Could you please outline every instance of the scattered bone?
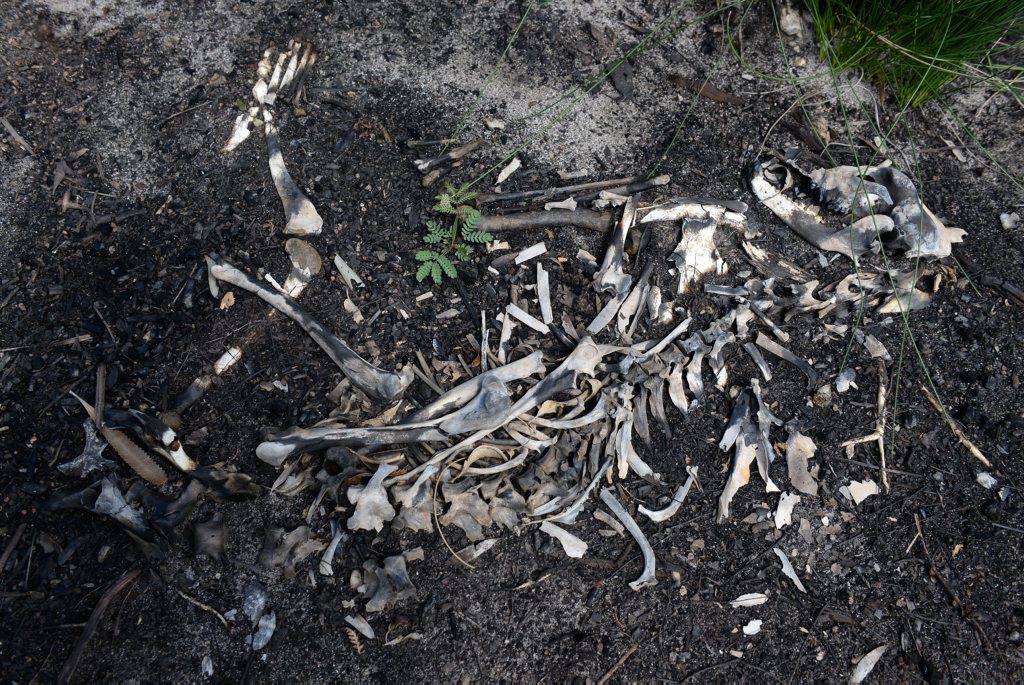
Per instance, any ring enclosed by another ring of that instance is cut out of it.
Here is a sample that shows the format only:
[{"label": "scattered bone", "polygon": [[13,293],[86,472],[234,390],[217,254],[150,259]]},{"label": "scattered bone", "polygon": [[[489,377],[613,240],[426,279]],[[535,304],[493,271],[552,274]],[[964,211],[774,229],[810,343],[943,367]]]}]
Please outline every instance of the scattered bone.
[{"label": "scattered bone", "polygon": [[550,294],[549,276],[539,261],[536,266],[537,270],[536,291],[543,323],[547,326],[551,325],[553,321],[553,315]]},{"label": "scattered bone", "polygon": [[874,649],[867,653],[859,659],[848,680],[848,685],[860,685],[868,677],[887,650],[889,644],[884,644]]},{"label": "scattered bone", "polygon": [[761,632],[763,621],[759,619],[751,619],[742,629],[743,634],[747,636],[754,636]]},{"label": "scattered bone", "polygon": [[785,575],[792,580],[797,589],[806,594],[806,589],[797,574],[789,558],[786,553],[777,547],[773,547],[773,551],[778,557],[782,565],[782,570]]},{"label": "scattered bone", "polygon": [[477,139],[469,143],[455,148],[437,157],[428,159],[415,160],[414,165],[421,174],[426,174],[431,171],[446,164],[460,160],[464,157],[480,148],[483,144],[483,139]]},{"label": "scattered bone", "polygon": [[817,447],[811,438],[801,434],[795,424],[793,423],[787,443],[786,459],[789,478],[794,488],[803,493],[812,496],[816,496],[818,491],[818,485],[811,475],[808,469],[808,460],[813,457]]},{"label": "scattered bone", "polygon": [[364,321],[364,316],[359,308],[351,299],[346,297],[343,302],[343,308],[352,318],[354,324],[361,325]]},{"label": "scattered bone", "polygon": [[558,540],[562,546],[567,556],[574,558],[580,558],[584,556],[589,546],[579,538],[549,521],[545,521],[540,526],[540,530]]},{"label": "scattered bone", "polygon": [[312,278],[321,271],[322,263],[320,256],[307,242],[296,238],[291,238],[285,242],[285,249],[291,259],[291,270],[282,287],[284,294],[294,298],[299,297]]},{"label": "scattered bone", "polygon": [[617,519],[600,509],[595,509],[594,514],[594,518],[608,526],[612,530],[606,531],[602,531],[602,533],[607,533],[609,537],[616,535],[623,538],[625,534],[625,528]]},{"label": "scattered bone", "polygon": [[714,239],[714,234],[718,226],[717,222],[710,220],[685,219],[682,223],[681,238],[669,258],[674,263],[679,275],[677,295],[688,293],[692,285],[696,284],[703,275],[715,273],[720,275],[726,273],[727,265],[719,255]]},{"label": "scattered bone", "polygon": [[855,368],[846,368],[838,375],[835,383],[837,392],[844,393],[848,391],[851,387],[854,389],[858,389],[856,382],[855,384],[856,374]]},{"label": "scattered bone", "polygon": [[577,251],[577,257],[582,263],[583,267],[588,273],[593,274],[598,270],[599,266],[595,257],[582,248]]},{"label": "scattered bone", "polygon": [[509,178],[512,174],[520,168],[522,164],[521,160],[516,156],[512,161],[501,170],[496,180],[496,184],[499,185]]},{"label": "scattered bone", "polygon": [[610,488],[603,488],[600,493],[600,498],[625,527],[635,539],[642,552],[644,561],[644,569],[640,576],[629,584],[633,590],[638,591],[644,587],[657,584],[655,569],[656,562],[653,549],[635,521],[621,505]]},{"label": "scattered bone", "polygon": [[264,615],[259,619],[256,631],[250,636],[246,636],[246,644],[250,645],[253,651],[260,651],[268,645],[276,629],[276,615],[274,611]]},{"label": "scattered bone", "polygon": [[623,271],[623,264],[625,253],[625,241],[627,233],[633,225],[636,217],[637,205],[637,197],[633,196],[625,207],[621,218],[615,230],[610,237],[609,244],[600,269],[595,275],[594,288],[600,292],[610,293],[614,296],[626,296],[632,281],[631,276]]},{"label": "scattered bone", "polygon": [[868,479],[861,481],[853,481],[848,485],[840,486],[840,493],[853,502],[858,505],[869,497],[876,495],[880,493],[880,489],[878,485],[874,480]]},{"label": "scattered bone", "polygon": [[345,283],[348,290],[353,291],[359,288],[364,288],[365,284],[358,274],[336,253],[334,259],[335,266]]},{"label": "scattered bone", "polygon": [[506,128],[506,123],[499,119],[488,115],[483,118],[484,123],[487,128],[493,130],[495,129],[502,130]]},{"label": "scattered bone", "polygon": [[87,418],[82,422],[85,433],[85,444],[81,453],[73,459],[58,466],[59,470],[66,475],[79,478],[84,478],[93,471],[107,471],[114,467],[113,462],[102,457],[102,453],[107,446],[106,442],[98,436],[95,426],[91,418]]},{"label": "scattered bone", "polygon": [[746,593],[729,602],[733,609],[740,608],[757,606],[766,603],[768,599],[767,595],[763,593]]},{"label": "scattered bone", "polygon": [[284,208],[286,223],[283,232],[287,235],[307,236],[321,233],[323,221],[313,204],[302,192],[292,178],[285,165],[280,147],[279,135],[276,126],[271,123],[268,112],[265,130],[271,175]]},{"label": "scattered bone", "polygon": [[649,510],[642,505],[638,507],[639,511],[655,522],[662,522],[668,519],[676,513],[686,497],[691,487],[695,480],[697,468],[693,467],[691,472],[685,483],[677,488],[672,497],[671,503],[663,509],[655,511]]},{"label": "scattered bone", "polygon": [[978,484],[987,489],[992,490],[998,485],[998,480],[995,478],[988,472],[983,471],[978,473],[976,476],[976,480]]},{"label": "scattered bone", "polygon": [[227,153],[232,151],[250,137],[252,125],[259,111],[258,107],[253,107],[248,110],[237,115],[232,131],[228,140],[222,148],[222,153]]},{"label": "scattered bone", "polygon": [[544,210],[547,211],[554,209],[566,210],[571,212],[577,210],[577,204],[574,198],[570,196],[570,197],[558,202],[553,201],[545,203]]},{"label": "scattered bone", "polygon": [[853,450],[854,445],[865,442],[877,441],[881,464],[880,468],[882,485],[887,494],[890,490],[887,467],[887,454],[885,444],[886,420],[886,406],[888,390],[888,378],[885,363],[879,359],[877,366],[878,390],[876,404],[876,419],[875,430],[870,434],[843,442],[839,447]]},{"label": "scattered bone", "polygon": [[384,479],[398,469],[398,465],[386,464],[381,464],[365,487],[352,486],[347,490],[348,499],[355,504],[355,510],[352,516],[347,520],[347,527],[351,530],[375,530],[379,532],[385,523],[395,518],[396,511],[389,501],[387,492],[383,485]]},{"label": "scattered bone", "polygon": [[791,280],[802,283],[812,280],[813,276],[808,272],[795,264],[778,255],[768,251],[747,241],[743,241],[742,247],[752,265],[764,276],[784,280]]},{"label": "scattered bone", "polygon": [[772,375],[769,367],[759,349],[751,342],[745,342],[742,346],[754,362],[766,382],[771,381]]},{"label": "scattered bone", "polygon": [[796,504],[800,503],[802,497],[787,492],[782,495],[776,510],[774,517],[774,521],[776,529],[781,529],[792,523],[792,513]]},{"label": "scattered bone", "polygon": [[209,255],[207,260],[211,275],[218,279],[235,285],[256,295],[296,322],[328,355],[356,387],[375,400],[389,402],[401,396],[411,379],[411,374],[403,375],[384,371],[367,362],[354,352],[340,339],[335,336],[298,306],[293,299],[285,297],[255,280],[215,255]]},{"label": "scattered bone", "polygon": [[395,485],[391,491],[395,502],[401,505],[401,509],[393,521],[393,527],[400,529],[404,528],[414,531],[433,532],[433,495],[431,485],[431,481],[438,470],[436,466],[431,466],[424,470],[414,483],[407,485]]},{"label": "scattered bone", "polygon": [[346,615],[345,620],[346,622],[365,637],[369,639],[375,639],[375,632],[367,620],[363,617],[358,615],[356,616]]},{"label": "scattered bone", "polygon": [[1017,228],[1020,224],[1020,216],[1015,212],[1011,213],[1000,213],[1000,225],[1006,230],[1012,230]]},{"label": "scattered bone", "polygon": [[776,356],[794,365],[804,373],[808,380],[808,389],[810,390],[816,385],[819,375],[808,362],[798,357],[789,350],[769,338],[763,333],[759,333],[756,341],[757,345]]},{"label": "scattered bone", "polygon": [[483,555],[493,547],[499,540],[499,538],[486,539],[474,544],[471,544],[458,551],[455,556],[464,563],[468,563]]},{"label": "scattered bone", "polygon": [[213,368],[215,375],[221,376],[238,362],[242,357],[242,351],[237,347],[231,347],[220,356],[214,363]]},{"label": "scattered bone", "polygon": [[544,323],[515,305],[510,303],[506,308],[506,313],[534,330],[545,334],[549,332],[549,328]]},{"label": "scattered bone", "polygon": [[[319,574],[326,576],[333,576],[333,559],[340,543],[348,537],[342,528],[332,518],[331,522],[332,532],[332,538],[320,560],[319,565]],[[372,638],[372,635],[368,636]]]},{"label": "scattered bone", "polygon": [[868,334],[864,334],[862,343],[872,358],[877,359],[881,359],[891,363],[892,359],[885,346],[872,335]]},{"label": "scattered bone", "polygon": [[301,544],[309,540],[310,530],[308,526],[302,525],[287,533],[283,528],[268,526],[265,530],[264,542],[257,561],[261,567],[268,570],[283,567],[293,567],[295,561],[292,557]]},{"label": "scattered bone", "polygon": [[401,601],[415,596],[416,590],[408,575],[405,557],[401,555],[385,557],[383,568],[373,558],[363,563],[364,572],[363,577],[364,582],[360,590],[363,597],[369,599],[366,603],[366,611],[373,613],[388,610]]},{"label": "scattered bone", "polygon": [[591,335],[596,335],[605,329],[616,316],[629,294],[628,291],[614,296],[601,310],[591,323],[587,327],[587,332]]}]

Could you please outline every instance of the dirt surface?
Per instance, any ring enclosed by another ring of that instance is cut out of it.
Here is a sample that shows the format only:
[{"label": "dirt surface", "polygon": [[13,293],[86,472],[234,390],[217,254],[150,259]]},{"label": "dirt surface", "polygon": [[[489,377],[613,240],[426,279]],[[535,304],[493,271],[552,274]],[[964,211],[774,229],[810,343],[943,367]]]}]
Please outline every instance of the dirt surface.
[{"label": "dirt surface", "polygon": [[[424,189],[412,161],[438,148],[409,149],[405,140],[445,138],[470,114],[462,139],[483,136],[487,143],[450,177],[462,183],[477,177],[522,143],[522,166],[502,190],[524,190],[560,184],[558,173],[584,172],[586,180],[659,172],[673,180],[643,200],[695,195],[747,201],[759,242],[831,283],[852,272],[845,257],[827,262],[753,199],[743,173],[758,151],[806,147],[786,126],[798,97],[831,132],[830,154],[845,164],[870,154],[877,124],[887,131],[897,109],[863,83],[820,79],[785,84],[759,75],[820,72],[809,37],[779,39],[768,3],[716,15],[714,3],[551,3],[529,14],[503,68],[487,78],[526,9],[525,3],[136,3],[56,1],[0,4],[0,113],[30,148],[3,129],[0,137],[0,672],[11,682],[56,680],[106,589],[131,568],[141,572],[105,609],[74,673],[76,681],[240,681],[597,680],[624,659],[613,677],[624,680],[840,681],[870,649],[890,645],[871,677],[880,681],[1018,682],[1023,678],[1020,478],[1024,475],[1020,329],[1024,315],[997,282],[1024,285],[1024,235],[1000,226],[999,214],[1020,209],[1022,109],[1005,97],[978,89],[910,114],[885,143],[895,164],[912,173],[934,213],[969,232],[957,253],[971,278],[953,264],[929,307],[911,316],[914,342],[945,404],[992,464],[995,490],[977,484],[980,467],[919,390],[926,377],[909,342],[902,357],[900,317],[867,316],[860,326],[887,346],[899,377],[890,491],[855,505],[838,492],[852,480],[879,479],[877,449],[864,444],[851,460],[839,443],[874,429],[876,364],[848,334],[822,337],[822,322],[804,315],[785,323],[794,352],[813,361],[827,383],[843,365],[857,368],[857,388],[815,404],[798,369],[776,360],[765,394],[777,416],[798,420],[817,446],[818,497],[804,496],[788,528],[742,520],[777,503],[756,478],[738,495],[730,522],[714,523],[729,457],[716,447],[733,404],[731,395],[711,388],[705,407],[674,420],[671,440],[656,430],[642,455],[669,485],[683,481],[687,464],[700,467],[700,483],[671,520],[644,526],[664,572],[656,587],[629,589],[641,566],[637,547],[585,514],[572,531],[591,545],[584,559],[573,560],[534,527],[486,531],[499,542],[468,569],[454,562],[440,536],[391,531],[355,535],[338,550],[331,577],[317,573],[319,553],[300,563],[293,577],[256,565],[267,525],[292,529],[303,522],[317,489],[233,503],[206,498],[167,539],[164,559],[150,562],[113,521],[86,512],[46,509],[52,494],[86,485],[55,468],[81,452],[83,414],[70,389],[91,398],[97,363],[107,364],[107,406],[162,410],[232,343],[242,344],[246,358],[183,416],[187,449],[202,464],[226,462],[269,488],[279,473],[253,455],[264,426],[310,425],[330,414],[339,372],[306,335],[244,291],[225,309],[208,293],[203,256],[214,251],[249,271],[286,275],[281,212],[259,133],[232,154],[220,153],[265,47],[306,35],[320,50],[300,111],[278,108],[288,167],[324,217],[324,232],[310,241],[326,261],[339,252],[368,283],[353,298],[367,320],[359,326],[342,307],[346,289],[330,266],[303,295],[304,306],[370,360],[389,370],[425,357],[470,363],[481,310],[495,315],[533,278],[532,266],[486,268],[508,251],[484,252],[460,267],[462,287],[416,284],[414,256],[435,189]],[[605,238],[591,231],[562,229],[502,235],[514,251],[545,240],[544,263],[575,320],[589,322],[596,305],[576,252],[603,253]],[[419,546],[426,558],[408,565],[417,595],[382,614],[368,614],[348,578],[361,564]],[[632,78],[542,111],[576,84],[594,76],[668,16],[678,32],[632,61]],[[225,624],[187,596],[222,614],[241,607],[243,588],[256,578],[266,585],[278,627],[269,645],[255,653],[244,644],[251,627],[240,617]],[[193,553],[193,527],[218,513],[229,531],[224,562]],[[675,287],[666,261],[679,229],[654,228],[634,270],[653,259],[661,285]],[[743,99],[739,106],[697,97],[673,84],[670,74],[704,80]],[[729,308],[721,299],[698,293],[679,298],[700,329]],[[324,501],[311,519],[313,536],[326,542],[352,509]],[[712,281],[732,285],[751,269],[733,235],[719,244],[731,272]],[[367,616],[378,636],[353,649],[344,617]],[[758,372],[738,346],[729,355],[730,379],[741,384]],[[781,572],[773,546],[786,550],[808,590],[801,594]],[[768,593],[761,606],[733,609],[728,602],[749,591]],[[666,493],[625,483],[649,504]],[[744,62],[723,42],[729,22]],[[409,395],[421,403],[433,394],[417,381]],[[126,485],[137,478],[120,462],[113,473]],[[185,483],[179,475],[160,489],[174,497]],[[467,544],[460,530],[445,530],[456,550]],[[485,114],[506,121],[506,129],[485,129]],[[741,631],[753,618],[764,621],[759,635]],[[784,458],[772,476],[786,489]],[[950,112],[971,124],[965,135]]]}]

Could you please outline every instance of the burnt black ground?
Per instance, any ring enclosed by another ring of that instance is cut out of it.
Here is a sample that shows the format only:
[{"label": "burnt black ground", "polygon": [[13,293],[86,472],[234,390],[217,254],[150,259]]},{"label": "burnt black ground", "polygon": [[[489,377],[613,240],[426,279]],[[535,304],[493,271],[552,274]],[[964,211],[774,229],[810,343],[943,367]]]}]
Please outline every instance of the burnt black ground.
[{"label": "burnt black ground", "polygon": [[[766,392],[782,417],[800,416],[817,445],[823,495],[797,509],[820,536],[810,545],[789,527],[780,539],[737,521],[766,497],[755,479],[737,498],[739,516],[724,526],[713,522],[727,457],[715,447],[732,403],[719,393],[644,456],[671,484],[682,479],[686,462],[701,467],[703,489],[663,526],[644,525],[664,567],[680,574],[638,594],[627,587],[641,566],[623,538],[601,538],[592,519],[573,529],[592,545],[586,559],[572,562],[534,531],[503,538],[471,571],[454,564],[439,537],[385,534],[371,546],[375,556],[422,544],[427,559],[409,565],[418,596],[384,616],[369,616],[379,635],[422,634],[395,647],[371,640],[357,657],[343,632],[345,615],[362,609],[347,580],[357,555],[349,551],[311,588],[306,561],[295,579],[265,577],[279,624],[272,644],[255,658],[246,652],[240,623],[227,628],[174,593],[175,586],[222,611],[238,606],[267,525],[298,526],[313,494],[240,503],[203,502],[190,523],[222,512],[230,532],[227,564],[192,555],[188,523],[164,561],[151,566],[113,523],[82,513],[43,511],[50,492],[77,484],[55,469],[81,449],[81,414],[67,388],[91,395],[95,364],[106,361],[111,404],[161,409],[233,340],[245,340],[248,366],[231,374],[186,415],[187,433],[206,428],[208,437],[189,451],[206,464],[224,460],[269,485],[277,473],[252,455],[261,426],[307,424],[327,415],[339,375],[312,342],[244,293],[224,312],[206,291],[201,256],[213,250],[248,268],[285,273],[279,207],[258,135],[232,156],[220,155],[237,100],[248,96],[255,61],[265,46],[307,32],[326,56],[311,76],[306,115],[281,118],[288,164],[325,217],[325,233],[311,241],[326,259],[340,251],[369,284],[357,303],[372,324],[356,327],[341,309],[343,288],[328,269],[303,299],[310,311],[386,368],[439,348],[443,357],[472,356],[464,337],[479,328],[450,284],[419,304],[412,257],[431,196],[412,167],[413,151],[366,132],[365,122],[382,123],[394,141],[447,135],[476,95],[454,83],[444,99],[423,85],[445,63],[483,74],[499,55],[524,7],[390,3],[249,7],[171,7],[135,14],[115,2],[85,12],[74,3],[18,4],[0,3],[3,54],[0,111],[33,146],[31,157],[3,133],[3,232],[0,250],[0,553],[21,523],[27,527],[0,576],[0,670],[9,681],[54,680],[108,582],[141,563],[141,579],[109,607],[77,671],[76,680],[200,681],[202,657],[212,657],[215,680],[344,681],[599,679],[633,644],[638,648],[617,673],[624,680],[845,680],[855,659],[880,644],[892,645],[872,677],[880,680],[1015,681],[1022,676],[1021,512],[1016,502],[1022,470],[1021,311],[994,290],[975,291],[965,278],[941,288],[934,305],[912,317],[914,335],[944,400],[1012,492],[1004,505],[974,481],[978,467],[917,389],[925,378],[909,353],[902,368],[891,493],[854,507],[837,493],[840,485],[878,473],[847,460],[838,443],[870,431],[874,421],[873,364],[858,345],[851,352],[860,387],[824,407],[806,406],[803,377],[779,362]],[[699,78],[712,71],[716,86],[748,95],[742,108],[700,100],[659,173],[672,174],[672,186],[645,199],[693,194],[746,200],[767,246],[835,281],[851,268],[841,259],[820,270],[815,252],[754,202],[741,176],[750,154],[796,96],[777,83],[749,79],[721,43],[722,22],[703,21],[637,62],[635,102],[622,105],[623,116],[588,120],[622,144],[590,165],[598,177],[646,172],[664,150],[691,101],[667,84],[668,71]],[[986,275],[1024,285],[1021,230],[1004,231],[997,215],[1021,204],[1022,194],[977,153],[963,164],[946,151],[944,122],[929,108],[910,117],[927,203],[937,214],[969,231],[961,252]],[[623,45],[640,38],[624,24],[651,26],[673,8],[663,3],[627,12],[602,4],[541,9],[526,23],[509,68],[527,88],[566,89],[605,61],[586,20],[600,15]],[[524,167],[505,187],[543,188],[580,161],[580,117],[573,117],[523,152]],[[579,246],[600,255],[600,237],[565,229],[548,235],[503,235],[515,249],[546,239],[552,280],[582,292],[588,283],[574,259]],[[1018,174],[1021,112],[997,99],[972,122],[973,132]],[[495,313],[508,302],[511,283],[532,283],[532,275],[507,268],[495,279],[485,272],[493,254],[466,267],[463,278],[471,306]],[[758,5],[743,24],[744,55],[761,65],[778,66],[779,41],[766,8]],[[833,373],[848,341],[813,343],[819,322],[795,318],[793,349]],[[56,161],[86,147],[73,168],[84,208],[60,211],[65,184],[51,192]],[[455,177],[474,178],[525,134],[513,124]],[[812,567],[805,596],[781,575],[772,547],[778,544]],[[930,576],[913,515],[921,517],[928,548],[977,630]],[[701,325],[726,311],[715,299],[700,295],[681,299]],[[219,70],[188,57],[186,36],[212,54],[225,41]],[[616,93],[606,84],[580,111],[617,112]],[[874,321],[866,326],[897,356],[901,327]],[[770,602],[755,609],[731,609],[727,600],[753,590],[769,592]],[[640,258],[662,260],[674,241],[666,229]],[[750,361],[737,349],[729,360],[735,383],[752,376]],[[769,149],[800,145],[777,126],[766,139]],[[722,247],[733,273],[748,268],[734,243]],[[833,104],[820,108],[839,139],[843,126]],[[746,638],[739,629],[752,618],[764,619],[762,633]],[[498,92],[483,111],[510,119]],[[274,379],[288,379],[288,394],[259,388]],[[434,315],[453,306],[462,317],[439,324]],[[406,75],[385,68],[391,61],[420,68]],[[857,460],[875,464],[875,451],[858,447]],[[328,538],[327,519],[320,517],[313,532]],[[344,63],[385,64],[347,72]],[[116,217],[92,227],[89,215]],[[169,72],[183,87],[166,90]],[[362,37],[357,48],[337,36]]]}]

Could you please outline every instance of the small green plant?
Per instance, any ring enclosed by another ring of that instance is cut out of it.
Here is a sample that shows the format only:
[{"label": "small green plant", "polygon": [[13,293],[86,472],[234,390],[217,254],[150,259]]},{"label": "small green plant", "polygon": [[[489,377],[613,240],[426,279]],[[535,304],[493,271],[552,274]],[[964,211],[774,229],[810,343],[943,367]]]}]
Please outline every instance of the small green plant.
[{"label": "small green plant", "polygon": [[422,283],[429,275],[436,284],[440,285],[444,277],[457,278],[458,273],[452,260],[467,261],[473,253],[472,244],[483,244],[493,240],[493,236],[486,231],[478,229],[481,213],[469,204],[478,194],[447,183],[444,192],[437,195],[433,210],[443,216],[438,220],[430,220],[426,223],[427,233],[423,235],[423,241],[433,248],[417,251],[415,258],[421,263],[416,274],[417,281]]}]

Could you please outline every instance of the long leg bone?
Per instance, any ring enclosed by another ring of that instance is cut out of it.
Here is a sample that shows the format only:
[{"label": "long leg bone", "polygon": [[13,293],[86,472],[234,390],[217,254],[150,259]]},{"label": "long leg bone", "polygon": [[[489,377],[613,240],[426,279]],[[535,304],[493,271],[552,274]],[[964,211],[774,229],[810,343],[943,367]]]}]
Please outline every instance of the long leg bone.
[{"label": "long leg bone", "polygon": [[648,586],[656,585],[656,562],[653,550],[649,542],[635,521],[629,514],[614,495],[609,487],[601,490],[600,497],[605,504],[626,528],[635,539],[642,552],[644,561],[644,568],[642,574],[635,580],[629,583],[630,587],[636,591]]},{"label": "long leg bone", "polygon": [[323,221],[313,204],[302,192],[292,178],[285,165],[281,150],[278,129],[271,121],[269,113],[265,113],[266,117],[265,129],[270,171],[278,194],[282,202],[286,219],[286,224],[283,232],[287,235],[309,236],[319,234],[322,229]]},{"label": "long leg bone", "polygon": [[209,255],[207,259],[211,275],[216,279],[230,283],[256,295],[296,322],[328,355],[354,385],[372,399],[383,402],[390,402],[401,396],[411,381],[411,374],[405,372],[401,375],[379,369],[360,357],[349,346],[301,309],[294,301],[257,281],[215,255]]},{"label": "long leg bone", "polygon": [[625,206],[622,217],[615,230],[610,237],[609,245],[604,257],[601,268],[595,276],[594,286],[596,290],[603,292],[609,292],[616,296],[620,296],[628,292],[632,280],[631,276],[623,271],[623,263],[625,251],[625,239],[636,218],[637,200],[634,195]]}]

